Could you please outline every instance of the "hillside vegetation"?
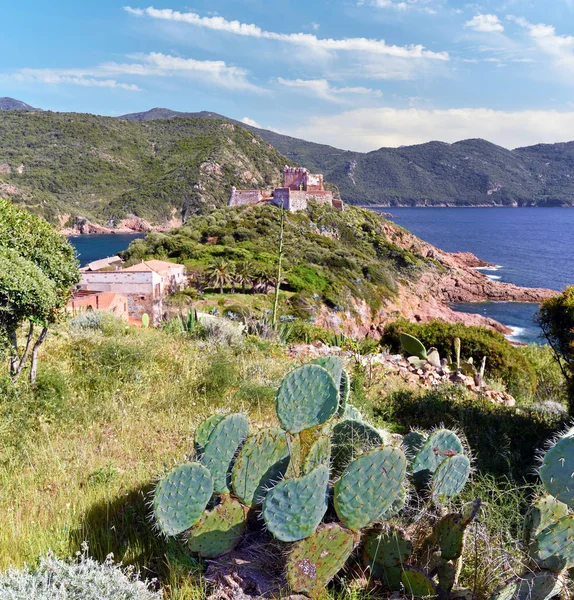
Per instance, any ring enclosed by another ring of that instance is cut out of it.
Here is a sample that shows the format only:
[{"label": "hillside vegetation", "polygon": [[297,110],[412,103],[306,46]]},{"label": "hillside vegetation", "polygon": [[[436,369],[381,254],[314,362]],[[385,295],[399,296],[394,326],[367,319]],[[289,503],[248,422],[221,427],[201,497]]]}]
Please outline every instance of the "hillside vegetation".
[{"label": "hillside vegetation", "polygon": [[[352,152],[283,135],[276,132],[241,124],[262,138],[291,160],[314,171],[324,173],[327,180],[338,187],[344,200],[353,204],[380,204],[392,206],[441,205],[532,205],[549,206],[572,205],[574,194],[574,143],[542,144],[530,147],[509,150],[481,139],[464,140],[451,144],[433,141],[425,144],[395,148],[382,148],[368,153]],[[122,118],[144,121],[187,116],[210,119],[226,117],[211,112],[180,113],[166,109],[154,109],[146,112],[126,115]]]},{"label": "hillside vegetation", "polygon": [[84,114],[42,112],[0,111],[0,194],[59,225],[73,224],[74,217],[81,216],[101,224],[117,226],[123,218],[134,215],[155,224],[179,223],[190,214],[209,211],[227,203],[231,186],[261,188],[280,184],[281,168],[287,161],[276,150],[244,129],[229,123],[202,119],[179,119],[141,123]]}]

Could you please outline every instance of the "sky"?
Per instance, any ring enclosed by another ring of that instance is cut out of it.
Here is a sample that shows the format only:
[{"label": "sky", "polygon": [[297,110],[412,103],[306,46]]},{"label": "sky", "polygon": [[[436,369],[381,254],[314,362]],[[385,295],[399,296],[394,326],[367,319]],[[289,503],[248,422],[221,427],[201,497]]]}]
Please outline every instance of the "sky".
[{"label": "sky", "polygon": [[151,5],[134,0],[100,0],[96,2],[25,0],[4,5],[0,38],[0,96],[9,96],[46,110],[84,112],[113,116],[161,107],[182,111],[211,111],[285,134],[350,150],[369,151],[382,147],[416,144],[434,140],[447,142],[482,137],[507,148],[574,140],[574,0],[484,0],[473,3],[456,0],[194,0],[190,4],[174,0],[157,1]]}]

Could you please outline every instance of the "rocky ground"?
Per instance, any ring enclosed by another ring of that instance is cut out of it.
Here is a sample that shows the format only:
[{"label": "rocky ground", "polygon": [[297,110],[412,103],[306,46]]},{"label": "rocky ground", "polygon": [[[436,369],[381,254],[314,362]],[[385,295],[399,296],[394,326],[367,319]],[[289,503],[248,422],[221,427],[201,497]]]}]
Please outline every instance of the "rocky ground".
[{"label": "rocky ground", "polygon": [[450,369],[446,366],[434,367],[429,362],[420,367],[410,364],[404,356],[383,352],[371,355],[357,357],[351,352],[346,352],[338,348],[328,346],[320,342],[310,344],[297,344],[290,347],[290,356],[310,359],[333,354],[340,354],[349,364],[354,360],[359,360],[362,365],[383,373],[397,376],[407,384],[411,384],[423,388],[430,388],[445,384],[462,386],[477,397],[486,398],[496,404],[512,407],[516,405],[516,400],[506,392],[494,389],[476,377],[467,376],[459,371]]}]

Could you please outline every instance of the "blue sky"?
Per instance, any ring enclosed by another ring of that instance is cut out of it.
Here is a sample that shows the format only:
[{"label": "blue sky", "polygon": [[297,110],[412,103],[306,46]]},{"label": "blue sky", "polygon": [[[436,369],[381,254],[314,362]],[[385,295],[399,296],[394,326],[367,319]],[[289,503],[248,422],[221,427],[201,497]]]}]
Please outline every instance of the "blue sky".
[{"label": "blue sky", "polygon": [[0,96],[11,96],[45,109],[119,115],[159,106],[185,111],[209,110],[295,136],[363,152],[380,147],[419,143],[434,139],[450,142],[480,136],[507,147],[574,139],[574,0],[485,0],[474,3],[449,0],[196,0],[191,4],[167,0],[148,5],[137,0],[85,2],[60,0],[56,3],[30,0],[3,6],[3,25],[0,37]]}]

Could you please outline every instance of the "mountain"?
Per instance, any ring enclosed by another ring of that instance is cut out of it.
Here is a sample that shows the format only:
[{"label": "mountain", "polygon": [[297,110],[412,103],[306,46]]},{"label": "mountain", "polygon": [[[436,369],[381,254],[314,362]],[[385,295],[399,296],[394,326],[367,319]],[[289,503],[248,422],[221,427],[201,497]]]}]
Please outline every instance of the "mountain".
[{"label": "mountain", "polygon": [[[574,204],[574,143],[546,144],[509,150],[481,139],[464,140],[453,144],[434,142],[398,148],[383,148],[367,153],[348,151],[291,137],[228,119],[255,133],[289,159],[314,171],[324,173],[325,179],[339,188],[342,197],[347,203],[363,205],[406,206],[429,205],[527,205],[559,206]],[[147,112],[125,115],[122,119],[145,120],[169,117],[226,118],[211,112],[181,113],[167,109],[153,109]]]},{"label": "mountain", "polygon": [[29,111],[33,111],[40,110],[29,105],[19,100],[7,97],[0,97],[0,110],[10,110]]},{"label": "mountain", "polygon": [[20,204],[62,226],[73,226],[79,221],[75,217],[112,227],[122,226],[123,219],[131,220],[130,226],[142,219],[154,225],[172,226],[181,223],[189,214],[210,211],[227,203],[231,186],[260,188],[280,185],[282,166],[289,161],[269,145],[243,128],[223,120],[196,118],[132,122],[115,118],[73,113],[0,111],[0,195]]}]

